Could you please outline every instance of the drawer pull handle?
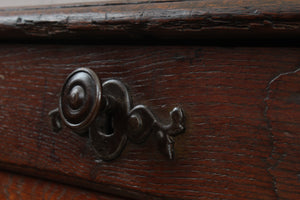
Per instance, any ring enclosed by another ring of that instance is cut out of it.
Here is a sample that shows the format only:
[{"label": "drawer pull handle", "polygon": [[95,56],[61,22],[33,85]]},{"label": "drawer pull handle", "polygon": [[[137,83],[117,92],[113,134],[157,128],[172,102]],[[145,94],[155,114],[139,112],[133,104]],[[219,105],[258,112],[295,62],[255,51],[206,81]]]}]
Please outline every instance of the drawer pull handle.
[{"label": "drawer pull handle", "polygon": [[145,142],[150,134],[154,134],[157,138],[159,150],[166,155],[170,159],[174,159],[174,142],[173,137],[184,132],[184,117],[183,110],[176,106],[170,113],[171,123],[167,124],[162,124],[146,106],[142,105],[132,106],[131,98],[125,85],[121,82],[117,80],[111,80],[105,81],[102,85],[95,72],[87,68],[79,68],[72,72],[67,78],[62,88],[59,100],[59,107],[49,112],[53,131],[58,132],[62,129],[62,124],[68,127],[75,133],[81,136],[86,136],[90,138],[92,146],[101,160],[112,160],[116,158],[120,155],[126,144],[127,140],[137,144]]}]

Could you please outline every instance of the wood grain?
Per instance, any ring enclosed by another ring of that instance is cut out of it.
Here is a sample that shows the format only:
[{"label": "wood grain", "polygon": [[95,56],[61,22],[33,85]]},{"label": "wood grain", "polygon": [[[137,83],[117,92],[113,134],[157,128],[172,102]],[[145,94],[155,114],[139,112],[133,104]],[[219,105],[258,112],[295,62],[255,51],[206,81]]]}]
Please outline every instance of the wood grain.
[{"label": "wood grain", "polygon": [[[300,140],[300,89],[300,68],[296,69],[296,70],[280,74],[277,76],[269,83],[267,97],[265,98],[266,106],[265,113],[268,119],[268,127],[270,131],[273,145],[272,146],[272,153],[268,159],[273,165],[268,169],[273,178],[273,185],[278,191],[278,196],[285,199],[293,199],[293,191],[297,191],[298,199],[300,196],[300,190],[299,186],[300,178],[299,174],[300,170],[300,164],[299,160],[300,156],[300,148],[299,144]],[[293,159],[298,157],[298,161]]]},{"label": "wood grain", "polygon": [[[299,86],[300,48],[275,48],[243,47],[236,48],[189,46],[126,46],[42,45],[1,45],[0,50],[0,134],[0,166],[3,168],[89,188],[139,199],[161,198],[178,199],[299,199],[300,191],[299,129],[300,123]],[[58,94],[66,76],[75,69],[82,66],[92,68],[103,81],[113,77],[128,84],[135,105],[139,103],[147,105],[164,121],[168,121],[168,112],[175,106],[182,106],[186,115],[186,133],[177,137],[175,146],[176,156],[174,161],[168,160],[158,152],[155,142],[151,138],[143,145],[128,144],[121,156],[113,162],[100,162],[90,148],[88,140],[72,133],[66,128],[59,134],[52,132],[47,113],[58,106]]]},{"label": "wood grain", "polygon": [[38,200],[83,200],[81,199],[90,200],[120,200],[120,198],[114,197],[107,195],[82,189],[82,188],[71,187],[66,185],[34,178],[16,174],[3,171],[0,171],[0,200],[19,200],[23,199]]},{"label": "wood grain", "polygon": [[4,40],[7,39],[33,39],[37,40],[44,39],[82,40],[101,41],[109,39],[114,40],[138,40],[161,39],[166,40],[175,39],[179,40],[194,39],[200,40],[211,39],[246,39],[244,38],[277,39],[281,38],[298,39],[300,32],[300,4],[299,0],[278,0],[274,1],[266,0],[257,0],[247,1],[233,0],[229,1],[221,0],[204,0],[200,1],[188,0],[159,0],[155,1],[141,0],[124,1],[118,0],[104,1],[96,3],[91,3],[28,7],[16,8],[4,8],[0,9],[0,38]]},{"label": "wood grain", "polygon": [[18,7],[18,8],[26,6],[40,6],[45,5],[50,6],[56,4],[71,4],[87,2],[91,3],[92,2],[100,2],[104,0],[31,0],[27,1],[21,0],[16,0],[12,1],[6,0],[2,0],[0,6],[1,7]]}]

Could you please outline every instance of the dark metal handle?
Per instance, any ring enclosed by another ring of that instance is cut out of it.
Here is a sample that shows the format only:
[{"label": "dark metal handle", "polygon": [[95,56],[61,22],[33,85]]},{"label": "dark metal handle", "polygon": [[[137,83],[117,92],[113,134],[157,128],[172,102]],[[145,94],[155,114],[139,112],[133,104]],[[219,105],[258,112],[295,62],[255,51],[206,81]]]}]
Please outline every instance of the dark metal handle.
[{"label": "dark metal handle", "polygon": [[174,142],[173,137],[184,132],[184,117],[183,110],[177,106],[170,112],[171,124],[164,124],[160,123],[149,109],[142,105],[132,106],[131,99],[126,86],[121,82],[117,80],[108,80],[102,84],[95,73],[91,69],[85,68],[79,68],[71,73],[67,78],[62,88],[59,100],[59,107],[49,112],[53,131],[57,132],[62,129],[62,123],[71,129],[76,133],[82,136],[89,136],[91,140],[91,144],[101,160],[112,160],[119,156],[126,144],[127,139],[134,143],[143,143],[151,133],[156,135],[159,145],[159,149],[171,159],[174,159]]}]

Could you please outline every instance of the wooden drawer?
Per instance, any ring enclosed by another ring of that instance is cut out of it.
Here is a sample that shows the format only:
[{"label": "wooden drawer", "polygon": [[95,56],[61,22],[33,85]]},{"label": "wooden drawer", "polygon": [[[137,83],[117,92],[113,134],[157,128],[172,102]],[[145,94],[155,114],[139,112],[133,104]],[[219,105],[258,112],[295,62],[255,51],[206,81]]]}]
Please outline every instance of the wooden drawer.
[{"label": "wooden drawer", "polygon": [[[243,198],[256,198],[271,199],[277,197],[292,197],[297,194],[299,187],[298,173],[299,169],[299,88],[299,48],[233,48],[190,46],[117,46],[27,45],[2,45],[1,50],[1,136],[1,167],[12,169],[64,182],[138,198],[163,197],[193,199],[197,197],[238,199]],[[158,152],[155,141],[148,141],[143,145],[128,144],[121,156],[114,161],[97,163],[97,157],[91,149],[88,140],[77,135],[66,129],[58,134],[52,131],[47,113],[57,106],[59,91],[68,73],[77,68],[82,66],[92,68],[102,79],[115,78],[121,80],[130,86],[133,102],[143,103],[151,107],[155,113],[163,119],[168,119],[168,112],[175,106],[179,105],[184,109],[186,116],[186,132],[176,138],[176,160],[168,160]]]},{"label": "wooden drawer", "polygon": [[43,180],[12,173],[4,171],[0,171],[0,197],[2,200],[17,199],[30,199],[34,200],[45,199],[69,199],[80,200],[84,199],[89,200],[95,200],[99,199],[104,200],[119,200],[122,198],[115,197],[105,194],[98,193],[96,192],[61,184],[50,181]]},{"label": "wooden drawer", "polygon": [[[236,13],[231,3],[220,2],[220,8],[208,6],[208,1],[178,1],[173,4],[163,1],[149,4],[142,1],[136,4],[115,4],[80,5],[70,8],[66,6],[49,8],[5,9],[0,11],[2,23],[0,34],[3,39],[31,39],[24,43],[8,40],[0,46],[0,168],[57,182],[80,187],[97,192],[103,192],[127,198],[143,199],[300,199],[300,183],[299,179],[300,167],[300,83],[300,50],[296,43],[283,38],[295,39],[300,30],[299,3],[295,1],[286,2],[285,6],[265,1],[256,2],[258,7],[245,8],[246,4],[239,5],[242,10]],[[91,146],[88,138],[80,137],[67,128],[58,133],[53,132],[48,113],[58,106],[58,100],[61,88],[68,74],[80,67],[86,67],[94,70],[101,80],[118,79],[128,86],[134,105],[145,104],[164,122],[169,122],[169,112],[176,106],[180,106],[185,112],[185,133],[175,137],[175,160],[169,160],[158,151],[155,139],[151,137],[144,143],[139,145],[128,142],[122,154],[114,161],[100,161]],[[224,43],[202,43],[197,37],[208,39],[231,39],[232,43],[228,40]],[[150,17],[145,19],[141,17],[134,20],[143,6]],[[107,21],[101,18],[101,12],[107,13],[119,18],[115,22],[113,17]],[[273,38],[271,45],[262,41],[270,32]],[[144,41],[142,36],[155,38],[155,45]],[[80,42],[72,39],[88,35],[92,37]],[[249,42],[240,43],[232,36],[238,35]],[[119,37],[138,40],[118,41],[108,40]],[[68,22],[56,20],[61,15],[70,17]],[[259,15],[247,12],[255,8],[259,8]],[[173,10],[172,19],[162,17]],[[164,40],[167,34],[179,40]],[[269,26],[267,20],[273,16],[273,26]],[[194,15],[183,15],[189,11],[199,13]],[[67,42],[59,40],[69,37],[73,38]],[[213,25],[209,23],[205,24],[209,18],[213,19]],[[3,173],[3,180],[11,179]],[[99,21],[87,22],[93,17]],[[16,16],[20,17],[19,21],[12,21]],[[243,26],[238,25],[234,22],[243,22]],[[40,18],[36,17],[45,11]],[[92,45],[91,38],[96,40]],[[274,44],[278,39],[282,42]],[[253,27],[246,30],[245,26]],[[43,37],[43,42],[37,42]]]}]

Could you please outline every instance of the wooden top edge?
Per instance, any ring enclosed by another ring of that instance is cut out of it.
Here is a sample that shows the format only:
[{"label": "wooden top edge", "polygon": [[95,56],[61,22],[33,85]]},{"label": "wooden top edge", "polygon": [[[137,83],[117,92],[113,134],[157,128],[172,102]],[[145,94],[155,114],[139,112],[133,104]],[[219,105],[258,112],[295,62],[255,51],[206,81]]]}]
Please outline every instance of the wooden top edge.
[{"label": "wooden top edge", "polygon": [[298,0],[282,1],[243,1],[233,0],[229,2],[222,0],[186,1],[151,1],[140,0],[138,1],[129,1],[125,3],[121,1],[106,1],[98,3],[91,3],[67,5],[59,5],[17,8],[0,8],[0,39],[65,39],[72,40],[89,38],[94,40],[113,39],[194,39],[240,38],[242,39],[261,38],[296,38],[300,32],[300,3]]}]

